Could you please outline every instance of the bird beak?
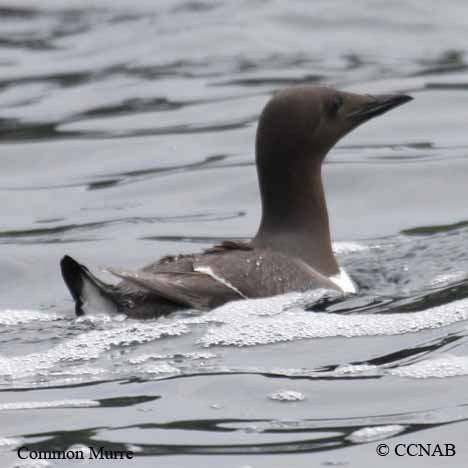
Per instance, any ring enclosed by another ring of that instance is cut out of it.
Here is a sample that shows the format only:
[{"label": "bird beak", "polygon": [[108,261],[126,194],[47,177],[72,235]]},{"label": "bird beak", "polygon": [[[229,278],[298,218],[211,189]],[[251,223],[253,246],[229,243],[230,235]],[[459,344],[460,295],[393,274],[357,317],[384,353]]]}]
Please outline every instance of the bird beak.
[{"label": "bird beak", "polygon": [[365,101],[360,100],[345,118],[351,120],[353,125],[358,125],[377,116],[381,115],[394,108],[395,108],[412,100],[413,98],[407,95],[367,95]]}]

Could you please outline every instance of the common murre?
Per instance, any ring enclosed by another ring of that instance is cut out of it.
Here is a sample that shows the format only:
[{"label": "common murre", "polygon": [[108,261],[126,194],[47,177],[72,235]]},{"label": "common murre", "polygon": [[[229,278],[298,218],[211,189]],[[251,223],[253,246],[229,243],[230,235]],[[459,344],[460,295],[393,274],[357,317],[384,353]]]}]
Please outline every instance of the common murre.
[{"label": "common murre", "polygon": [[85,267],[68,256],[63,257],[61,264],[62,275],[75,301],[76,315],[82,315],[88,308],[126,314],[136,318],[152,318],[183,308],[211,309],[231,300],[264,297],[296,291],[324,288],[345,292],[355,292],[354,284],[344,271],[340,269],[332,250],[328,216],[321,175],[322,163],[328,152],[338,140],[364,122],[411,100],[408,95],[362,95],[337,91],[330,88],[305,85],[286,89],[276,94],[266,105],[260,117],[256,140],[256,161],[262,204],[262,216],[258,232],[250,242],[228,241],[196,254],[165,257],[137,271],[108,268],[110,272],[124,281],[114,285],[106,284],[96,277]]}]

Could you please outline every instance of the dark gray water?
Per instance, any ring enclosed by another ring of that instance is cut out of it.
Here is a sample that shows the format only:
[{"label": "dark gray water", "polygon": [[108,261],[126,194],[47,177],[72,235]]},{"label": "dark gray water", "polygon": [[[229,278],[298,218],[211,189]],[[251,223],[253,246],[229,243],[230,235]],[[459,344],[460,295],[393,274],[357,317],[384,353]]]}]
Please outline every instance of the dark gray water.
[{"label": "dark gray water", "polygon": [[[135,458],[128,462],[92,461],[89,466],[170,467],[284,467],[465,466],[468,461],[466,438],[468,427],[468,347],[466,326],[468,318],[468,116],[468,4],[464,1],[314,1],[66,1],[0,1],[0,449],[3,466],[17,466],[16,448],[23,445],[33,450],[60,450],[84,446],[134,450]],[[255,233],[260,212],[253,153],[256,119],[272,92],[291,84],[313,82],[361,92],[406,92],[416,97],[411,103],[369,123],[342,141],[327,159],[324,174],[335,246],[340,260],[362,289],[359,295],[340,302],[305,294],[231,304],[205,315],[192,312],[147,322],[92,316],[75,320],[72,303],[59,275],[58,260],[67,252],[89,265],[139,266],[168,253],[196,251],[226,237],[247,238]],[[456,457],[378,457],[375,447],[384,441],[392,448],[399,443],[455,443]],[[20,466],[77,466],[81,463],[54,461]]]}]

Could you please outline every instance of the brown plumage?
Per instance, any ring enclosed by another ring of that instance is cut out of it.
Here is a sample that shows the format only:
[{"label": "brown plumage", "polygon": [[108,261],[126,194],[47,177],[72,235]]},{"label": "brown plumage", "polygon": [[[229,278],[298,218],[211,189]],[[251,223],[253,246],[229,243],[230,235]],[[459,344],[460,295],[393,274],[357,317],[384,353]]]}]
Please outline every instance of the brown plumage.
[{"label": "brown plumage", "polygon": [[136,271],[112,268],[107,270],[123,281],[115,285],[106,284],[90,273],[88,269],[66,255],[61,262],[62,275],[75,301],[78,316],[88,309],[103,309],[139,318],[157,317],[182,308],[211,309],[232,300],[272,296],[277,294],[321,288],[342,290],[333,279],[340,271],[332,250],[327,210],[321,176],[321,167],[327,153],[339,139],[364,122],[410,100],[410,96],[400,95],[369,96],[340,92],[327,87],[301,86],[287,89],[275,95],[268,103],[260,116],[256,141],[256,160],[262,204],[262,216],[258,232],[251,242],[227,241],[196,254],[165,257]]}]

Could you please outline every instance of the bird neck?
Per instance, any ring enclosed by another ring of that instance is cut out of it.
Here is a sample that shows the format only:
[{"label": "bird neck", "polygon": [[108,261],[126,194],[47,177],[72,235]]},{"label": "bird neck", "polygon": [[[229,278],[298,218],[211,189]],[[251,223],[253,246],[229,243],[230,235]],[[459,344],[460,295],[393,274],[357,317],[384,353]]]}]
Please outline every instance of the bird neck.
[{"label": "bird neck", "polygon": [[[316,159],[315,167],[310,168],[310,158],[308,168],[293,164],[279,174],[275,170],[277,178],[259,171],[259,180],[262,202],[262,217],[259,229],[253,241],[254,246],[278,251],[300,258],[325,276],[332,276],[339,273],[339,266],[333,254],[330,233],[329,220],[321,174],[321,159]],[[295,168],[291,173],[291,166]]]}]

